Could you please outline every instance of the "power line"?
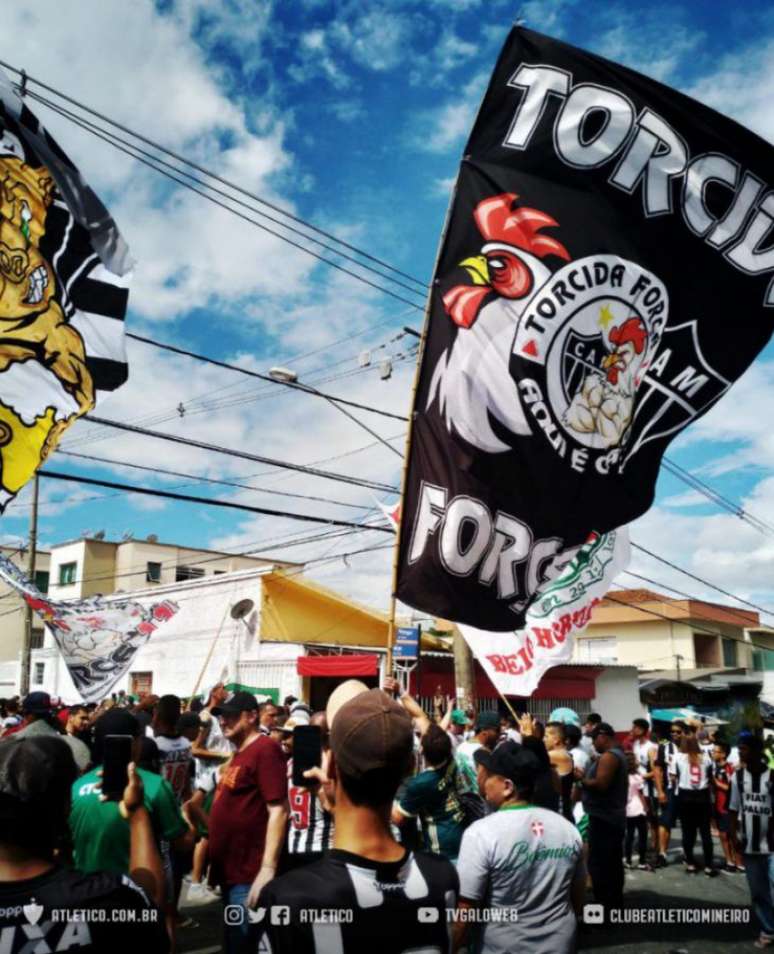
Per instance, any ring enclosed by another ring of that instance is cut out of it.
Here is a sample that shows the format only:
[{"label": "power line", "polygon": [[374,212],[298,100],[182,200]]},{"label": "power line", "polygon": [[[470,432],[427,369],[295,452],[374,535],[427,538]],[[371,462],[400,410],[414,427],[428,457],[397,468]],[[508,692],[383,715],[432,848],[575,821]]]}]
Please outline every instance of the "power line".
[{"label": "power line", "polygon": [[[163,498],[237,510],[270,516],[287,518],[344,527],[360,527],[354,522],[263,508],[216,499],[180,494],[176,492],[125,484],[47,470],[38,471],[39,477],[81,483]],[[392,533],[391,529],[384,527],[374,527],[382,532]]]},{"label": "power line", "polygon": [[284,381],[273,378],[268,375],[257,372],[176,346],[133,333],[127,332],[126,337],[160,349],[174,353],[267,382],[321,397],[333,403],[347,406],[404,422],[409,419],[405,416],[397,414],[326,393],[297,382]]},{"label": "power line", "polygon": [[669,458],[663,457],[662,464],[666,470],[693,489],[723,509],[747,523],[762,534],[774,534],[774,527],[745,510],[741,505],[726,497],[710,485],[683,468]]},{"label": "power line", "polygon": [[138,434],[213,452],[266,464],[288,470],[292,470],[323,478],[390,493],[396,493],[397,489],[393,486],[316,468],[252,454],[192,439],[151,430],[134,425],[88,415],[82,419],[90,422]]},{"label": "power line", "polygon": [[185,486],[199,482],[230,487],[264,493],[329,504],[357,510],[372,509],[365,505],[342,501],[320,496],[308,495],[262,487],[258,487],[237,482],[188,474],[181,472],[123,461],[101,458],[97,456],[67,451],[56,451],[61,455],[95,462],[104,465],[115,467],[126,467],[156,474],[183,478],[191,483],[179,485]]},{"label": "power line", "polygon": [[[423,310],[424,306],[411,300],[320,254],[243,213],[179,177],[184,175],[219,195],[224,193],[178,169],[179,176],[167,171],[156,163],[170,165],[155,157],[151,159],[145,158],[138,146],[122,146],[115,135],[104,130],[100,131],[86,120],[80,119],[61,107],[32,92],[28,92],[31,98],[50,108],[55,112],[119,150],[201,197],[291,246],[370,287],[419,310]],[[407,287],[402,283],[383,275],[364,263],[356,263],[361,267],[403,288]],[[332,253],[350,259],[346,254],[326,246]],[[250,207],[254,214],[267,218],[272,218],[258,210]],[[280,222],[280,227],[297,232],[290,226]],[[244,205],[240,200],[228,195],[230,201]],[[309,236],[304,236],[307,240],[323,244]],[[408,289],[414,294],[422,293]]]},{"label": "power line", "polygon": [[[163,146],[89,107],[69,96],[3,61],[0,61],[0,65],[23,77],[25,85],[31,82],[87,113],[161,152],[257,202],[327,238],[369,260],[417,284],[423,291],[427,286],[419,279],[374,256],[280,207],[232,182],[187,158]],[[27,94],[48,105],[44,98],[26,88]],[[51,103],[51,108],[65,111],[63,107]],[[81,118],[81,122],[90,122]]]},{"label": "power line", "polygon": [[774,611],[745,600],[730,592],[716,585],[709,582],[689,571],[682,568],[668,560],[642,546],[632,542],[631,546],[662,563],[672,569],[677,571],[699,583],[720,593],[725,596],[735,600],[763,613],[769,615],[774,616]]},{"label": "power line", "polygon": [[[356,258],[260,210],[225,191],[214,186],[146,151],[136,145],[47,99],[32,91],[28,91],[29,97],[45,106],[123,152],[133,149],[137,156],[130,152],[128,154],[141,161],[140,156],[148,160],[146,164],[165,175],[161,166],[181,175],[227,200],[251,211],[271,222],[356,265],[414,294],[424,294],[427,289],[417,280],[407,276],[412,281],[419,285],[418,289],[381,272]],[[348,245],[362,257],[374,258],[367,253]],[[402,275],[398,270],[384,263],[384,267]],[[182,160],[189,166],[188,160]]]}]

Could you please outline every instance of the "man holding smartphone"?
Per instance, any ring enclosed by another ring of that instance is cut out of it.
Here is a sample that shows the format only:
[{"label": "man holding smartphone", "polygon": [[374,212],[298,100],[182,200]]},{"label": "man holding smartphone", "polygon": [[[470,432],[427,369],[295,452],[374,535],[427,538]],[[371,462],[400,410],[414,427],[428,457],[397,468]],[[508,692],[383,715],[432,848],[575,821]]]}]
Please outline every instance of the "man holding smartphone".
[{"label": "man holding smartphone", "polygon": [[307,760],[298,767],[305,769],[322,765],[322,753],[328,749],[328,736],[325,712],[317,712],[305,723],[305,713],[300,711],[286,722],[282,729],[287,738],[284,744],[291,757],[288,766],[288,796],[290,816],[283,873],[319,860],[333,844],[334,822],[333,815],[323,804],[325,796],[321,793],[319,783],[312,779],[304,778],[294,778],[294,764],[296,757],[294,738],[296,727],[317,729],[319,733],[319,745],[314,759]]},{"label": "man holding smartphone", "polygon": [[450,944],[446,910],[456,906],[459,879],[452,863],[434,854],[410,851],[396,841],[390,829],[390,811],[399,784],[411,768],[413,752],[413,722],[403,707],[378,688],[369,690],[364,684],[352,679],[338,687],[329,699],[327,710],[331,751],[322,769],[309,770],[307,776],[320,782],[335,808],[334,846],[321,860],[283,875],[263,889],[258,905],[268,912],[259,924],[259,944],[251,950],[279,954],[401,954],[405,951],[449,951]]},{"label": "man holding smartphone", "polygon": [[[132,741],[126,750],[125,761],[139,762],[143,735],[140,723],[127,710],[116,707],[103,714],[95,723],[93,756],[96,768],[75,781],[72,788],[72,806],[69,820],[73,844],[75,867],[84,872],[108,871],[123,875],[128,871],[130,847],[130,832],[127,818],[122,814],[118,800],[103,800],[102,773],[108,746],[107,738],[118,736],[131,737]],[[195,842],[195,834],[185,821],[168,782],[153,772],[136,769],[143,784],[145,806],[150,816],[156,836],[169,842],[180,852],[191,851]]]},{"label": "man holding smartphone", "polygon": [[[254,931],[247,916],[247,909],[255,906],[261,890],[275,875],[284,838],[288,814],[287,797],[286,762],[279,744],[259,731],[258,704],[252,693],[239,691],[226,702],[213,708],[212,714],[219,719],[225,737],[237,750],[223,770],[209,821],[210,858],[214,874],[221,886],[227,915],[225,945],[226,954],[242,954]],[[240,907],[243,912],[241,919],[235,913]]]}]

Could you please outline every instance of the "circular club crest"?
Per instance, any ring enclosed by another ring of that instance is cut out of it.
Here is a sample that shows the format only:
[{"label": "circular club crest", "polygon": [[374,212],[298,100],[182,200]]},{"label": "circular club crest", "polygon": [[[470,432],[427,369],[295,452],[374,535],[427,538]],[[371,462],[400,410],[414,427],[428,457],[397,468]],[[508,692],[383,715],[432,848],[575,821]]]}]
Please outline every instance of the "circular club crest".
[{"label": "circular club crest", "polygon": [[663,282],[637,264],[613,255],[599,254],[571,262],[552,275],[533,296],[520,321],[513,348],[514,370],[524,407],[557,452],[566,457],[569,440],[591,451],[607,452],[625,446],[635,412],[637,392],[649,365],[654,359],[668,315],[668,295]]}]

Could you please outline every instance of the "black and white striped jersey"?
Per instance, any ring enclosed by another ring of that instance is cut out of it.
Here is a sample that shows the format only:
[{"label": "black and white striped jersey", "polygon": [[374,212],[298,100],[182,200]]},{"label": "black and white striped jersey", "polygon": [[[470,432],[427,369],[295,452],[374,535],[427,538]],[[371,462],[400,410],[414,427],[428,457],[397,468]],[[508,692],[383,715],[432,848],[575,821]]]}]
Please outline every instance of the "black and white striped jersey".
[{"label": "black and white striped jersey", "polygon": [[743,853],[764,854],[774,853],[774,833],[771,822],[774,799],[774,777],[768,769],[755,775],[743,767],[735,772],[731,785],[729,809],[738,813],[738,831]]},{"label": "black and white striped jersey", "polygon": [[332,814],[324,810],[316,794],[307,787],[295,786],[289,783],[288,792],[290,822],[288,826],[287,847],[288,854],[295,855],[322,852],[332,847],[334,826]]},{"label": "black and white striped jersey", "polygon": [[407,852],[402,860],[390,863],[376,862],[348,852],[334,849],[323,858],[272,881],[262,891],[253,920],[259,917],[257,954],[419,954],[449,954],[451,947],[450,925],[446,910],[455,908],[459,890],[458,876],[454,866],[441,856],[423,852]]}]

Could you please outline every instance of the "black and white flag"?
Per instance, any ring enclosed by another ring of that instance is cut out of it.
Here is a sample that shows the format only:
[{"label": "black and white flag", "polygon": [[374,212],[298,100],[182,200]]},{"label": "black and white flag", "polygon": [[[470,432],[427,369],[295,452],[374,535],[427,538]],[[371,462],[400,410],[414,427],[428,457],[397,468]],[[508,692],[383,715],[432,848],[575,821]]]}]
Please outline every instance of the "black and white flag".
[{"label": "black and white flag", "polygon": [[398,598],[435,615],[491,630],[519,629],[531,603],[590,537],[630,523],[652,504],[660,461],[670,441],[723,395],[769,340],[774,316],[774,148],[746,129],[672,89],[618,65],[530,31],[515,27],[502,51],[469,140],[433,285],[429,325],[418,389],[401,534]]}]

